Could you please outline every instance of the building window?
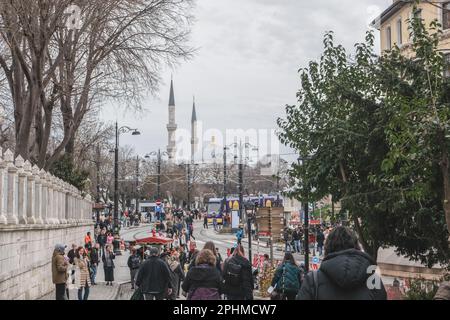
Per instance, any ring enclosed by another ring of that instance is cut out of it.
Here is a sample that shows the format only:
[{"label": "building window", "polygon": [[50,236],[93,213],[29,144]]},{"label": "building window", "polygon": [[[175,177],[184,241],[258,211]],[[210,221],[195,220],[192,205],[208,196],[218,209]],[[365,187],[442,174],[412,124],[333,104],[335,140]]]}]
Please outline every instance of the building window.
[{"label": "building window", "polygon": [[443,17],[442,21],[443,27],[444,30],[449,29],[450,29],[450,2],[445,2],[447,3],[443,3],[443,10],[442,8],[443,13]]},{"label": "building window", "polygon": [[402,21],[400,18],[397,22],[397,43],[398,45],[402,45],[403,44],[402,33],[403,32],[402,27]]},{"label": "building window", "polygon": [[391,50],[392,48],[392,42],[391,27],[387,27],[386,32],[386,38],[387,50]]},{"label": "building window", "polygon": [[445,67],[444,76],[446,78],[450,78],[450,54],[446,54],[445,57],[446,69]]}]

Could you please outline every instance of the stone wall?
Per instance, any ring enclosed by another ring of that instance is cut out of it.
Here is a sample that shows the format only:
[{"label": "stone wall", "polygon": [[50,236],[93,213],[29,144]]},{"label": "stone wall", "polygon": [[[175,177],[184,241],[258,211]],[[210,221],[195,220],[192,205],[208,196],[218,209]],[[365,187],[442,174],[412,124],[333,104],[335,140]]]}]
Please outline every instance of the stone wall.
[{"label": "stone wall", "polygon": [[60,243],[65,244],[69,247],[72,243],[82,245],[85,233],[89,231],[93,232],[92,213],[92,202],[89,196],[84,197],[79,190],[31,164],[20,157],[14,159],[12,151],[8,150],[3,154],[0,148],[0,299],[36,299],[52,291],[54,287],[52,283],[51,264],[51,258],[55,244]]}]

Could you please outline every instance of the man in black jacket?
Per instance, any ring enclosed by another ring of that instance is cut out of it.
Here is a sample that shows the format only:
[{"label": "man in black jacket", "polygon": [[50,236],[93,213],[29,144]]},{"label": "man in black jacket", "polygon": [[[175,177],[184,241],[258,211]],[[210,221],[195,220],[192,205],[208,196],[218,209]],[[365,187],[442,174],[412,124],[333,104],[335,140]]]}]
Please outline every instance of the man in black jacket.
[{"label": "man in black jacket", "polygon": [[226,260],[223,267],[224,288],[224,292],[228,300],[253,300],[254,278],[253,280],[252,268],[251,264],[245,256],[244,249],[240,244],[233,252],[233,256]]},{"label": "man in black jacket", "polygon": [[325,257],[318,271],[309,273],[304,280],[297,298],[299,300],[387,300],[387,295],[385,289],[380,277],[373,273],[377,263],[367,254],[361,251],[356,234],[348,228],[344,227],[338,227],[331,232],[328,237],[325,246]]},{"label": "man in black jacket", "polygon": [[105,253],[105,247],[107,240],[107,238],[106,231],[102,229],[101,232],[98,237],[98,244],[100,245],[101,251],[101,256],[103,257]]},{"label": "man in black jacket", "polygon": [[[67,256],[69,259],[69,263],[73,265],[75,265],[74,259],[76,256],[76,252],[78,247],[76,244],[72,244],[72,249],[68,252]],[[73,268],[71,272],[72,280],[72,284],[75,284],[75,268]]]},{"label": "man in black jacket", "polygon": [[90,252],[90,259],[92,272],[91,277],[91,281],[92,285],[96,285],[96,278],[97,270],[99,262],[99,245],[97,242]]},{"label": "man in black jacket", "polygon": [[150,248],[150,258],[142,264],[138,272],[135,284],[141,289],[145,300],[163,300],[166,296],[171,294],[172,290],[170,281],[171,277],[169,268],[163,260],[159,258],[159,249],[154,247]]}]

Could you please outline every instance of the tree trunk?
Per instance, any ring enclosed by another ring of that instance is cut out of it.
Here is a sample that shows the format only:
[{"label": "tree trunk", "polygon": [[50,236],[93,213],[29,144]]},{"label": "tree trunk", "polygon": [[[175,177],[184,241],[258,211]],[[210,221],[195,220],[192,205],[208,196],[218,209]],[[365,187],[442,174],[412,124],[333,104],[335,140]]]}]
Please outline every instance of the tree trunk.
[{"label": "tree trunk", "polygon": [[[446,221],[447,225],[447,229],[450,234],[450,190],[449,167],[449,156],[446,148],[445,137],[444,135],[441,139],[443,148],[442,149],[442,159],[440,165],[443,182],[443,207]],[[450,237],[449,235],[448,244],[450,248]]]}]

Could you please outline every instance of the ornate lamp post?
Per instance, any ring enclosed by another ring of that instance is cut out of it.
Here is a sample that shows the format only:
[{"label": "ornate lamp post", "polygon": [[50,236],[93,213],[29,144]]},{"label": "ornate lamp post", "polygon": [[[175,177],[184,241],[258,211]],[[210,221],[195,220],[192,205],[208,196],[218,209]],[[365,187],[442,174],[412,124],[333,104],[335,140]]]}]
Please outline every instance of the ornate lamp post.
[{"label": "ornate lamp post", "polygon": [[119,246],[119,241],[120,237],[119,232],[119,223],[118,202],[119,194],[118,185],[119,181],[118,177],[119,173],[119,138],[120,134],[131,132],[133,136],[137,136],[141,134],[137,129],[133,129],[129,127],[125,126],[119,128],[116,121],[116,140],[114,154],[115,152],[114,171],[114,227],[113,231],[114,235],[114,253],[118,255],[121,254]]}]

